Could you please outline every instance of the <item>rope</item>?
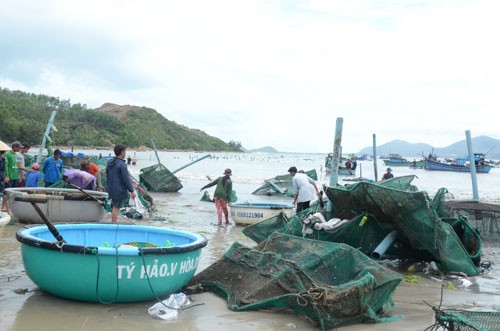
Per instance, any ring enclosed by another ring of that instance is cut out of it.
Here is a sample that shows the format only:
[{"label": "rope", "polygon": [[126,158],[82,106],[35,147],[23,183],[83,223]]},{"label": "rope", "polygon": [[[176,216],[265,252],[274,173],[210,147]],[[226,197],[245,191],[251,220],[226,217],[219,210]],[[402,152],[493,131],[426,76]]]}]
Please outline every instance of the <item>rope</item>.
[{"label": "rope", "polygon": [[143,262],[143,266],[146,272],[145,271],[147,281],[150,288],[154,296],[158,303],[160,303],[165,307],[169,309],[181,311],[190,308],[202,305],[206,304],[204,303],[195,304],[184,307],[177,308],[175,307],[171,307],[165,304],[159,297],[156,292],[153,288],[149,275],[147,271],[146,264],[144,256],[143,248],[142,247],[138,247]]}]

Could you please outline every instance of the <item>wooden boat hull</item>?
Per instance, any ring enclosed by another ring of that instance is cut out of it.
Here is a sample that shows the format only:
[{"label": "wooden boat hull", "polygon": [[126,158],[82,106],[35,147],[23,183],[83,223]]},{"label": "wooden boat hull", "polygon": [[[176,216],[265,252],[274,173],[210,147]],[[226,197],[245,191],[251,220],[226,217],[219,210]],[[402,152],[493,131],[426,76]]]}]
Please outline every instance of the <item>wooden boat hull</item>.
[{"label": "wooden boat hull", "polygon": [[294,207],[292,204],[278,203],[266,203],[262,202],[252,203],[247,202],[245,203],[239,203],[237,202],[232,204],[230,208],[231,217],[236,224],[241,225],[248,225],[260,222],[261,221],[273,217],[282,212],[288,217],[292,216]]},{"label": "wooden boat hull", "polygon": [[[16,197],[21,197],[25,200],[28,200],[43,197],[47,198],[47,203],[36,203],[51,222],[90,222],[99,221],[104,218],[106,211],[100,203],[76,189],[52,188],[7,188],[5,191],[9,213],[12,218],[22,223],[28,223],[43,224],[43,221],[37,213],[29,201],[16,201]],[[108,195],[106,192],[86,191],[99,200],[104,202]]]},{"label": "wooden boat hull", "polygon": [[[18,230],[15,237],[22,245],[21,249],[23,261],[26,271],[31,280],[43,290],[53,295],[79,301],[108,303],[117,302],[136,302],[161,298],[178,290],[193,277],[197,267],[202,248],[206,246],[207,240],[198,234],[158,227],[96,223],[85,223],[81,224],[60,224],[54,225],[66,242],[63,246],[56,242],[47,227],[43,225],[29,225]],[[141,248],[131,246],[132,242],[139,243],[147,243],[147,247]]]},{"label": "wooden boat hull", "polygon": [[[425,160],[425,169],[428,170],[444,171],[465,172],[470,172],[470,167],[465,165],[449,164],[444,163],[436,161],[429,160]],[[489,173],[492,167],[488,165],[477,165],[476,168],[476,172],[479,173]]]},{"label": "wooden boat hull", "polygon": [[397,161],[383,160],[385,166],[392,167],[407,167],[420,168],[424,168],[425,164],[425,162],[424,160],[414,161],[416,162],[410,161]]}]

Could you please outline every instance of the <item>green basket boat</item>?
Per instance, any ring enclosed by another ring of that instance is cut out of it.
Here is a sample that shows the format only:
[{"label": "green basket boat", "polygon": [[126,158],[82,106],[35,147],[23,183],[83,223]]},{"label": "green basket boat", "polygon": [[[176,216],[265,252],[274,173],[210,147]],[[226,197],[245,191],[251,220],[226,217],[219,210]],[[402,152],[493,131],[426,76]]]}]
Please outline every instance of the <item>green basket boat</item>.
[{"label": "green basket boat", "polygon": [[193,277],[197,268],[202,248],[208,244],[206,238],[198,234],[158,227],[114,224],[88,223],[80,224],[59,224],[55,226],[66,242],[54,241],[53,235],[45,225],[30,225],[17,230],[16,237],[22,245],[22,258],[27,273],[31,280],[43,290],[54,295],[74,300],[105,303],[145,301],[161,298],[177,291]]}]

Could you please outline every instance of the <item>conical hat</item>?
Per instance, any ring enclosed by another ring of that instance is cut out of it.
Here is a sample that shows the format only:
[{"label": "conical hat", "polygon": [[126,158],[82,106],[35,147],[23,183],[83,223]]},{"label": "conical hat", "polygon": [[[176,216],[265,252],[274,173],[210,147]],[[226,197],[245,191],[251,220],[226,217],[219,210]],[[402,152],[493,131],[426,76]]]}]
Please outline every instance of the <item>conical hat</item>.
[{"label": "conical hat", "polygon": [[6,144],[2,141],[0,139],[0,151],[7,151],[12,149]]}]

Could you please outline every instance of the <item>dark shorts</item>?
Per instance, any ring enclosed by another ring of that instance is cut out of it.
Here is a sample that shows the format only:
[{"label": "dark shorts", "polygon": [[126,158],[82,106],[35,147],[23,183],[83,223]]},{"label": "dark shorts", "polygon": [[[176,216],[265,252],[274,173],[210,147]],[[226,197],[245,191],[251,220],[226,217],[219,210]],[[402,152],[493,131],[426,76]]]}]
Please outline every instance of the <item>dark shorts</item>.
[{"label": "dark shorts", "polygon": [[111,206],[114,208],[122,208],[124,204],[128,199],[111,199]]},{"label": "dark shorts", "polygon": [[310,201],[306,201],[304,202],[299,202],[297,203],[296,212],[297,213],[310,207]]},{"label": "dark shorts", "polygon": [[45,187],[49,187],[53,185],[54,183],[49,182],[45,182]]},{"label": "dark shorts", "polygon": [[17,188],[19,183],[20,182],[16,179],[17,180],[10,180],[9,183],[3,183],[5,184],[5,188]]}]

